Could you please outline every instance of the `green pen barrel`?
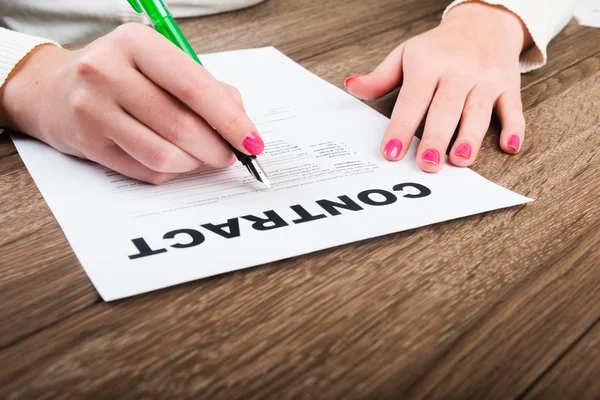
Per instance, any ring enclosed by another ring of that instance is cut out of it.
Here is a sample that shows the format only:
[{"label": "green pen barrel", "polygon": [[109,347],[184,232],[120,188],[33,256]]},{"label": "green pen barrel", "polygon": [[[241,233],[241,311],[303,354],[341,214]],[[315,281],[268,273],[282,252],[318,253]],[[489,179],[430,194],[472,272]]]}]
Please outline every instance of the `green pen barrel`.
[{"label": "green pen barrel", "polygon": [[201,65],[202,64],[191,46],[172,17],[168,16],[160,20],[154,24],[154,28],[160,33],[182,50],[190,56],[197,62]]}]

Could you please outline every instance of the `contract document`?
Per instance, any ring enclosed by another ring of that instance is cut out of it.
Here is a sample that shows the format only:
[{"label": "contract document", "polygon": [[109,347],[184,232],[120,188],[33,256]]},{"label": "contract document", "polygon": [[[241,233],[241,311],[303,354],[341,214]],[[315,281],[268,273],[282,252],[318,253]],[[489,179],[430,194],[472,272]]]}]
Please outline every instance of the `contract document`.
[{"label": "contract document", "polygon": [[307,71],[273,47],[202,55],[201,59],[208,70],[219,79],[237,87],[241,92],[246,109],[265,141],[267,151],[258,158],[273,185],[271,192],[255,180],[241,164],[222,170],[205,167],[157,187],[131,179],[97,164],[62,154],[43,143],[20,135],[13,136],[16,147],[91,281],[105,302],[189,281],[258,265],[356,241],[528,202],[527,198],[496,185],[468,169],[445,165],[440,173],[428,174],[420,171],[414,160],[418,139],[414,139],[407,155],[402,162],[387,162],[379,152],[380,142],[389,120],[355,98]]}]

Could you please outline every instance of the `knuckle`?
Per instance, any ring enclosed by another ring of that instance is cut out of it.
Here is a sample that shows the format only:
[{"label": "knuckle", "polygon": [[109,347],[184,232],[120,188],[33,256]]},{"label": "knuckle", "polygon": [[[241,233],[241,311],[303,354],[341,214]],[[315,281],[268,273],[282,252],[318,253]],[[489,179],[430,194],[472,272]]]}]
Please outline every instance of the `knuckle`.
[{"label": "knuckle", "polygon": [[512,122],[516,123],[525,124],[525,118],[523,112],[523,107],[520,98],[509,101],[505,99],[503,103],[501,98],[498,107],[503,115]]},{"label": "knuckle", "polygon": [[154,150],[150,155],[148,161],[150,168],[157,172],[170,172],[173,168],[173,158],[172,154],[169,149],[164,147],[161,147]]},{"label": "knuckle", "polygon": [[241,126],[242,126],[242,116],[238,113],[230,115],[224,120],[224,121],[221,126],[221,127],[220,131],[224,133],[235,132],[239,131]]},{"label": "knuckle", "polygon": [[[443,74],[445,70],[445,66],[439,63],[428,63],[425,65],[419,62],[420,58],[409,60],[404,60],[403,68],[405,73],[404,74],[406,79],[413,80],[419,84],[428,83],[432,81],[437,81]],[[413,91],[417,91],[417,88],[413,88]]]},{"label": "knuckle", "polygon": [[473,101],[468,102],[465,106],[463,111],[463,115],[472,114],[483,114],[488,112],[488,110],[491,114],[491,107],[486,103],[480,100],[475,100]]},{"label": "knuckle", "polygon": [[524,130],[525,132],[526,124],[525,120],[522,114],[518,115],[517,115],[515,119],[512,121],[513,129],[523,132]]},{"label": "knuckle", "polygon": [[526,122],[521,112],[516,112],[511,115],[506,115],[505,113],[501,120],[503,124],[503,129],[507,129],[514,133],[525,132],[526,126]]},{"label": "knuckle", "polygon": [[86,89],[80,89],[72,92],[69,99],[69,103],[72,113],[79,116],[88,115],[91,113],[90,106],[90,96]]},{"label": "knuckle", "polygon": [[181,94],[183,102],[187,104],[194,104],[198,103],[203,92],[203,88],[206,88],[208,85],[208,78],[201,73],[193,73],[190,78],[184,80],[181,86]]},{"label": "knuckle", "polygon": [[188,115],[184,114],[178,117],[172,125],[171,123],[172,128],[170,133],[171,139],[175,142],[182,142],[193,132],[195,124],[194,118]]},{"label": "knuckle", "polygon": [[239,90],[236,87],[229,85],[226,86],[229,93],[234,99],[242,101],[241,100],[241,94]]},{"label": "knuckle", "polygon": [[455,110],[458,104],[456,100],[453,96],[445,95],[437,95],[432,103],[431,108],[438,112],[447,112],[451,110]]},{"label": "knuckle", "polygon": [[117,27],[113,32],[111,39],[118,43],[128,44],[135,39],[136,35],[140,33],[140,31],[143,27],[139,24],[133,23],[127,23]]},{"label": "knuckle", "polygon": [[118,73],[115,66],[110,62],[108,61],[111,57],[109,53],[103,50],[97,48],[95,49],[91,49],[76,59],[73,70],[76,81],[80,83],[85,82],[92,83],[96,85],[101,85],[112,84],[117,81]]},{"label": "knuckle", "polygon": [[196,91],[199,90],[193,86],[196,86],[190,83],[191,82],[187,82],[183,84],[182,83],[181,91],[181,95],[180,97],[183,102],[189,105],[195,104],[196,102],[197,96]]},{"label": "knuckle", "polygon": [[74,69],[77,77],[87,79],[101,75],[102,72],[101,67],[95,57],[92,53],[88,53],[83,56],[79,58],[76,62]]},{"label": "knuckle", "polygon": [[401,89],[398,95],[398,101],[404,104],[413,104],[417,105],[429,100],[425,98],[426,96],[421,92],[408,88],[404,90]]},{"label": "knuckle", "polygon": [[183,101],[187,104],[194,104],[197,102],[199,89],[202,86],[198,84],[197,80],[192,81],[188,80],[182,84],[181,91],[181,96]]}]

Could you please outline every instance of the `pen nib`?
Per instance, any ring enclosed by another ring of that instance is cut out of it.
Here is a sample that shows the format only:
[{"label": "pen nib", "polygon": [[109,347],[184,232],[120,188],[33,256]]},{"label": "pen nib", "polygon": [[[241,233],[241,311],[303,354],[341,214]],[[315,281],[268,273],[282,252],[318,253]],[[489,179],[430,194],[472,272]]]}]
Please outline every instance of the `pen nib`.
[{"label": "pen nib", "polygon": [[251,162],[246,165],[249,171],[257,180],[261,182],[270,190],[272,189],[266,173],[262,167],[259,163],[257,159],[253,159]]}]

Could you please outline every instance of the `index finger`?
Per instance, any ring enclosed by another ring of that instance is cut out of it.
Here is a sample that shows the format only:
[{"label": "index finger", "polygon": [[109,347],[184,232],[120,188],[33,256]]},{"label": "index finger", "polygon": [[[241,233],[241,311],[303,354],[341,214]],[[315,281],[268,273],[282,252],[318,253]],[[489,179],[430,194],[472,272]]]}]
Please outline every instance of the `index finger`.
[{"label": "index finger", "polygon": [[381,151],[385,158],[391,161],[397,161],[403,158],[408,150],[413,137],[426,113],[437,86],[437,77],[433,75],[423,74],[413,74],[406,77],[400,90],[394,107],[389,125],[382,140]]},{"label": "index finger", "polygon": [[150,28],[143,26],[134,29],[140,31],[129,41],[135,45],[130,46],[133,61],[139,70],[147,77],[159,86],[179,99],[208,122],[226,140],[243,153],[255,155],[261,154],[264,149],[264,144],[255,126],[245,112],[242,106],[234,100],[225,84],[217,80],[204,68],[162,36]]}]

